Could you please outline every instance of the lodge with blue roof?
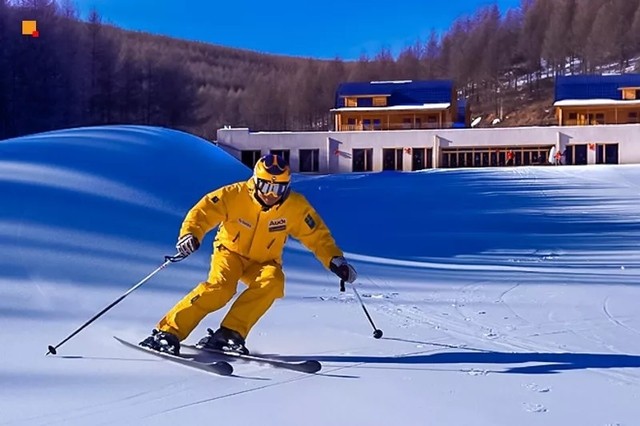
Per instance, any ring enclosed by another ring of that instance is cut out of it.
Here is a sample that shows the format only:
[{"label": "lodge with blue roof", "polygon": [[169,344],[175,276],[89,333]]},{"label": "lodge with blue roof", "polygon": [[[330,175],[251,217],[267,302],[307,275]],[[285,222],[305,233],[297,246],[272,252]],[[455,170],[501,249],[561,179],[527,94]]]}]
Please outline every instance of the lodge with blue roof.
[{"label": "lodge with blue roof", "polygon": [[621,75],[590,75],[560,76],[556,78],[554,105],[559,126],[579,125],[594,125],[639,123],[640,113],[640,74],[625,74]]},{"label": "lodge with blue roof", "polygon": [[554,103],[558,124],[554,126],[494,127],[471,128],[468,104],[462,99],[457,99],[454,83],[448,80],[422,81],[401,80],[395,81],[344,82],[336,90],[334,107],[330,110],[334,117],[333,130],[302,132],[255,132],[248,129],[227,127],[218,130],[216,143],[251,168],[259,156],[269,153],[281,155],[290,163],[293,171],[300,173],[337,173],[383,171],[410,171],[435,168],[487,167],[547,165],[640,164],[640,74],[596,76],[562,76],[556,78]]},{"label": "lodge with blue roof", "polygon": [[334,115],[334,127],[336,131],[398,130],[447,128],[468,126],[468,114],[459,111],[457,97],[453,82],[448,80],[415,81],[409,80],[391,81],[349,82],[340,84],[336,91],[334,108],[330,110]]}]

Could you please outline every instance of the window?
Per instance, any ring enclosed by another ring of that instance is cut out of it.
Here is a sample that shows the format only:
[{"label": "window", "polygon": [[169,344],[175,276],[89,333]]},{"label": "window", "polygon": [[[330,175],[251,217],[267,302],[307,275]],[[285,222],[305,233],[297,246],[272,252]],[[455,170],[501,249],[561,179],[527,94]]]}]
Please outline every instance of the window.
[{"label": "window", "polygon": [[412,171],[419,170],[421,170],[425,168],[425,158],[424,148],[412,148]]},{"label": "window", "polygon": [[637,89],[639,88],[623,88],[622,91],[622,99],[625,100],[633,100],[640,99],[639,95],[640,90]]},{"label": "window", "polygon": [[571,120],[577,120],[577,113],[573,112],[568,114],[568,119]]},{"label": "window", "polygon": [[604,149],[605,145],[603,144],[597,144],[596,147],[596,164],[603,164],[604,162]]},{"label": "window", "polygon": [[299,149],[300,167],[300,172],[319,172],[319,149]]},{"label": "window", "polygon": [[440,167],[444,168],[448,168],[451,167],[450,162],[451,154],[449,153],[443,153],[442,156]]},{"label": "window", "polygon": [[605,164],[617,164],[619,163],[618,156],[618,144],[608,144],[606,145],[605,146]]},{"label": "window", "polygon": [[269,151],[272,154],[277,155],[285,159],[286,162],[289,163],[290,157],[290,150],[280,149],[273,149]]},{"label": "window", "polygon": [[482,167],[488,167],[490,164],[490,153],[488,152],[481,152],[481,163]]},{"label": "window", "polygon": [[254,166],[261,156],[261,151],[259,150],[244,150],[242,151],[241,152],[241,162],[247,166],[253,169]]},{"label": "window", "polygon": [[[412,171],[419,170],[432,167],[432,160],[430,157],[432,154],[432,149],[426,149],[421,147],[417,148],[411,148],[412,156]],[[446,163],[445,168],[449,163],[449,157],[445,155],[446,159]],[[455,164],[457,164],[454,158],[450,160]]]},{"label": "window", "polygon": [[461,153],[459,152],[455,154],[453,154],[457,157],[456,162],[458,167],[466,167],[467,165],[466,161],[466,157],[465,153]]},{"label": "window", "polygon": [[383,170],[403,170],[403,148],[391,148],[389,149],[383,149]]},{"label": "window", "polygon": [[373,149],[353,149],[352,164],[352,172],[361,172],[372,171],[372,167]]},{"label": "window", "polygon": [[636,111],[632,111],[628,113],[628,123],[638,123],[638,112]]},{"label": "window", "polygon": [[514,153],[514,161],[513,165],[520,166],[522,165],[522,150],[516,150]]},{"label": "window", "polygon": [[578,125],[592,125],[605,124],[605,117],[604,113],[590,113],[586,114],[580,114],[578,121]]},{"label": "window", "polygon": [[572,165],[587,165],[587,144],[581,144],[579,145],[570,145],[566,147],[565,154],[565,164]]},{"label": "window", "polygon": [[357,107],[357,98],[351,98],[347,97],[349,98],[345,98],[345,107]]},{"label": "window", "polygon": [[618,144],[596,144],[596,164],[618,164]]},{"label": "window", "polygon": [[343,130],[357,130],[356,121],[356,119],[354,118],[349,118],[347,119],[347,123],[344,127],[343,125]]},{"label": "window", "polygon": [[373,97],[373,106],[383,107],[387,105],[387,101],[386,97]]},{"label": "window", "polygon": [[381,120],[379,119],[373,119],[373,126],[374,130],[381,130]]}]

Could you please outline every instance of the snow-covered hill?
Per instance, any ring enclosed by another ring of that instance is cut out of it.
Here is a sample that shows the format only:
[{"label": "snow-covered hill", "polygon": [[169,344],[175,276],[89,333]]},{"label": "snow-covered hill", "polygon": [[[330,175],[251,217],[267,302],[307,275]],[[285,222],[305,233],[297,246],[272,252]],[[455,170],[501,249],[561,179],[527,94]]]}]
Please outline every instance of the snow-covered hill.
[{"label": "snow-covered hill", "polygon": [[[359,288],[371,315],[386,337],[377,341],[353,293],[339,293],[337,282],[302,246],[291,240],[285,254],[287,297],[277,302],[249,336],[249,348],[263,352],[312,356],[325,363],[321,374],[311,376],[248,364],[236,365],[237,377],[215,377],[134,352],[118,344],[111,335],[137,340],[147,334],[162,314],[207,274],[212,234],[194,257],[166,269],[58,350],[60,355],[44,357],[47,345],[56,343],[162,263],[164,254],[171,254],[182,218],[194,202],[212,188],[250,176],[250,170],[210,143],[190,135],[166,129],[130,126],[70,129],[0,142],[0,319],[3,348],[0,353],[0,425],[155,425],[193,423],[300,425],[427,425],[582,425],[635,424],[640,416],[640,316],[636,307],[639,296],[640,166],[610,166],[435,170],[410,173],[355,174],[335,176],[297,176],[294,186],[311,200],[359,271]],[[221,319],[221,312],[210,315],[188,340],[193,341]]]}]

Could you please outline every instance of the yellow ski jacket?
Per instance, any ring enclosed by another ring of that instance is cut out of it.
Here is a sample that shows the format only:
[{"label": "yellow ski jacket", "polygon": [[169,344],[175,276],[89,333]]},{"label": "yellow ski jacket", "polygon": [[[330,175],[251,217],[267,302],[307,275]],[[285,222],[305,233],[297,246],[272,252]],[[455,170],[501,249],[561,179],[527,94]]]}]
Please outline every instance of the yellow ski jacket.
[{"label": "yellow ski jacket", "polygon": [[343,252],[337,246],[329,230],[320,217],[303,195],[292,191],[283,202],[265,211],[262,206],[254,197],[255,189],[253,179],[247,181],[228,185],[209,193],[193,206],[184,219],[180,232],[180,237],[190,233],[201,241],[206,233],[219,225],[213,246],[222,245],[232,251],[253,261],[261,263],[273,260],[282,265],[282,254],[285,243],[289,235],[297,239],[314,254],[327,269],[333,256],[342,256]]}]

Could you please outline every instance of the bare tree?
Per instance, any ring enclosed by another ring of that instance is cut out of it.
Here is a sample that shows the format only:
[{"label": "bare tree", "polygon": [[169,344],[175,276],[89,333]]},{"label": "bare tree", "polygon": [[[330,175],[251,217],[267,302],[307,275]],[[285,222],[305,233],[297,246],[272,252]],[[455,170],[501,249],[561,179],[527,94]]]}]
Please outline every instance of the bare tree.
[{"label": "bare tree", "polygon": [[398,75],[403,76],[403,78],[418,79],[422,77],[424,73],[422,69],[422,61],[424,46],[420,40],[417,40],[413,45],[408,46],[401,51],[396,62]]},{"label": "bare tree", "polygon": [[383,80],[391,80],[396,79],[396,72],[395,61],[391,49],[387,46],[381,48],[374,58],[372,66],[373,68],[374,79]]},{"label": "bare tree", "polygon": [[470,40],[472,24],[471,20],[467,17],[456,19],[451,29],[444,37],[442,41],[442,49],[441,62],[444,76],[456,81],[458,86],[466,96],[472,94],[474,85],[472,76],[476,65],[474,62],[477,57],[478,53],[473,51],[473,46]]},{"label": "bare tree", "polygon": [[59,11],[60,15],[66,18],[71,19],[78,19],[79,15],[76,4],[74,0],[60,0],[59,3]]},{"label": "bare tree", "polygon": [[347,77],[347,81],[369,81],[373,80],[377,78],[375,73],[374,64],[364,51],[351,69]]},{"label": "bare tree", "polygon": [[[181,128],[208,138],[215,138],[215,129],[224,125],[244,126],[262,130],[325,129],[331,126],[328,111],[334,104],[335,90],[340,82],[397,79],[451,79],[462,94],[489,113],[497,113],[501,102],[509,95],[522,101],[524,94],[513,91],[528,77],[529,98],[550,95],[552,78],[541,84],[542,70],[551,69],[555,75],[567,70],[566,62],[576,65],[572,72],[595,71],[604,64],[614,62],[624,72],[631,58],[640,53],[640,0],[521,0],[520,7],[509,10],[503,17],[496,6],[482,8],[471,16],[458,18],[446,32],[432,31],[426,41],[417,40],[400,51],[396,60],[387,46],[371,58],[364,52],[357,61],[327,61],[269,55],[123,30],[104,24],[95,10],[84,23],[79,21],[72,0],[0,0],[0,138],[62,127],[120,122],[159,125]],[[37,41],[15,34],[15,23],[21,19],[42,19],[49,23]]]},{"label": "bare tree", "polygon": [[634,15],[640,4],[640,0],[610,0],[601,9],[594,24],[595,37],[600,37],[600,45],[603,52],[604,59],[617,62],[620,72],[624,72],[634,52],[633,45],[633,38],[638,36],[630,31],[633,24]]},{"label": "bare tree", "polygon": [[16,43],[10,42],[9,33],[10,23],[13,19],[13,13],[9,7],[8,0],[0,0],[0,47],[0,78],[0,139],[11,136],[13,132],[10,116],[11,111],[10,100],[10,94],[12,79],[12,52]]},{"label": "bare tree", "polygon": [[114,77],[117,66],[116,42],[110,38],[101,22],[101,18],[95,9],[90,12],[87,25],[89,40],[89,91],[88,95],[89,119],[92,124],[105,124],[113,121],[115,109]]},{"label": "bare tree", "polygon": [[544,35],[542,52],[542,56],[554,71],[554,75],[561,75],[565,74],[565,66],[568,60],[570,67],[575,55],[572,49],[574,45],[572,29],[571,23],[576,9],[576,0],[555,0],[551,2],[551,14],[549,24]]},{"label": "bare tree", "polygon": [[495,4],[484,9],[481,9],[477,26],[474,32],[476,36],[472,37],[479,45],[480,51],[482,54],[478,69],[478,77],[488,82],[493,88],[497,87],[501,72],[504,64],[503,64],[500,52],[502,48],[500,36],[501,24],[501,18],[499,8]]},{"label": "bare tree", "polygon": [[[633,52],[637,55],[640,51],[640,4],[634,14],[634,18],[632,24],[630,32],[630,44]],[[636,64],[636,72],[640,72],[640,60]]]},{"label": "bare tree", "polygon": [[522,69],[524,59],[519,49],[519,42],[522,25],[523,17],[522,13],[520,9],[509,9],[502,21],[501,28],[501,47],[500,52],[502,59],[506,64],[506,68],[503,75],[507,81],[507,85],[517,89],[518,85],[518,78],[525,74]]},{"label": "bare tree", "polygon": [[424,78],[429,79],[440,77],[444,75],[441,59],[442,55],[442,49],[439,34],[432,28],[424,49],[423,60],[422,60],[425,73]]},{"label": "bare tree", "polygon": [[576,54],[580,63],[580,71],[584,73],[591,71],[595,67],[594,63],[598,60],[594,56],[594,49],[590,48],[589,40],[597,13],[608,0],[579,0],[580,4],[575,13],[572,26],[573,42],[575,44],[572,49]]},{"label": "bare tree", "polygon": [[524,18],[522,32],[522,36],[520,40],[520,49],[526,62],[526,70],[530,76],[535,73],[537,84],[541,77],[542,65],[541,61],[542,57],[542,48],[547,27],[550,17],[551,7],[550,0],[538,0],[531,3],[527,2],[523,2],[524,10],[523,9]]}]

